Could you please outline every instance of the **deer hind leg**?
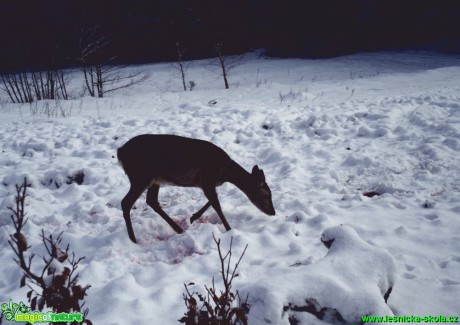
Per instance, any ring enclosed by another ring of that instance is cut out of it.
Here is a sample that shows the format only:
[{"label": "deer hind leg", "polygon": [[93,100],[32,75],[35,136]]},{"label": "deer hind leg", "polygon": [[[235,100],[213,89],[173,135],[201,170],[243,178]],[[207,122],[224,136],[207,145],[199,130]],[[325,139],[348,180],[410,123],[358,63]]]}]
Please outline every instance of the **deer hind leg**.
[{"label": "deer hind leg", "polygon": [[[226,219],[222,211],[218,198],[215,187],[204,187],[203,190],[205,195],[209,201],[209,202],[212,206],[219,216],[224,226],[227,231],[231,230],[231,228]],[[205,205],[201,210],[197,212],[197,213],[204,209]]]},{"label": "deer hind leg", "polygon": [[159,185],[154,184],[148,189],[147,193],[147,197],[146,201],[148,205],[166,221],[177,233],[181,233],[183,232],[182,228],[177,225],[166,213],[161,207],[158,201]]},{"label": "deer hind leg", "polygon": [[121,204],[123,214],[126,224],[129,237],[134,243],[137,243],[135,235],[133,229],[130,216],[130,211],[136,201],[141,195],[146,188],[135,183],[131,183],[130,189],[124,198],[122,199]]},{"label": "deer hind leg", "polygon": [[202,216],[203,213],[211,206],[211,202],[209,200],[200,210],[193,214],[191,218],[190,219],[190,223],[192,223]]}]

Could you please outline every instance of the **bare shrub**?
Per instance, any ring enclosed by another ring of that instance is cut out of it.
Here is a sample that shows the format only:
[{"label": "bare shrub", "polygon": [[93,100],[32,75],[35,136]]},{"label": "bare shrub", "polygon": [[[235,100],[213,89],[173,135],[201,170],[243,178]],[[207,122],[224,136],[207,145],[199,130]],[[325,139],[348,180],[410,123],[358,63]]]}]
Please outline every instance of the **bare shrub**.
[{"label": "bare shrub", "polygon": [[[79,275],[76,271],[80,263],[85,257],[77,258],[73,252],[71,253],[68,244],[64,250],[59,247],[62,242],[62,232],[56,238],[51,235],[45,236],[43,229],[40,236],[43,244],[46,250],[47,256],[42,257],[43,264],[41,268],[41,272],[32,271],[32,262],[34,261],[35,253],[26,253],[32,247],[28,245],[27,240],[22,231],[28,220],[25,210],[26,189],[29,185],[26,178],[21,185],[16,185],[15,207],[9,208],[12,212],[11,218],[16,232],[10,236],[9,244],[13,250],[16,256],[14,260],[23,272],[23,276],[20,281],[20,287],[28,286],[31,290],[27,292],[27,297],[30,304],[30,309],[42,311],[46,307],[51,308],[53,312],[62,313],[81,312],[84,306],[84,298],[89,287],[89,284],[83,287],[77,283]],[[85,319],[88,313],[88,308],[83,310],[81,324],[92,324],[90,320]],[[63,264],[67,261],[67,265]],[[71,324],[66,322],[63,324]]]},{"label": "bare shrub", "polygon": [[229,89],[228,77],[231,70],[242,64],[243,59],[243,55],[228,55],[224,48],[223,42],[219,42],[215,45],[215,49],[217,56],[217,64],[221,72],[221,74],[224,80],[225,89]]},{"label": "bare shrub", "polygon": [[238,291],[232,293],[232,281],[238,276],[237,269],[246,251],[248,245],[246,245],[243,252],[234,266],[232,271],[231,266],[233,237],[231,238],[229,250],[224,255],[221,249],[220,239],[216,239],[213,233],[213,238],[217,246],[220,262],[220,272],[224,286],[224,290],[216,290],[214,279],[213,277],[211,288],[205,285],[206,295],[196,292],[190,292],[189,287],[194,285],[194,283],[184,284],[186,293],[182,295],[188,312],[178,321],[187,325],[224,325],[248,324],[248,319],[247,315],[250,307],[247,302],[248,296],[243,300],[240,296]]},{"label": "bare shrub", "polygon": [[65,70],[61,69],[30,72],[23,72],[6,74],[0,75],[0,89],[5,92],[13,103],[30,103],[36,100],[57,99],[68,100],[67,85],[69,81],[69,77]]},{"label": "bare shrub", "polygon": [[4,91],[8,95],[10,99],[13,103],[28,103],[33,102],[32,85],[28,73],[13,73],[7,74],[0,75],[0,89]]},{"label": "bare shrub", "polygon": [[[183,60],[183,56],[185,52],[185,48],[181,46],[180,42],[176,42],[177,56],[177,60],[176,64],[179,70],[181,77],[183,88],[185,92],[187,90],[185,73],[189,66],[185,64]],[[189,88],[191,92],[196,84],[192,81],[189,82]],[[193,82],[193,87],[192,85]]]},{"label": "bare shrub", "polygon": [[150,78],[150,74],[142,71],[136,72],[129,72],[126,66],[116,64],[117,55],[108,57],[106,53],[111,41],[109,35],[104,35],[97,26],[91,28],[82,30],[80,40],[80,52],[81,56],[79,59],[82,65],[81,67],[84,74],[85,84],[90,96],[102,98],[106,93],[125,88],[138,84]]}]

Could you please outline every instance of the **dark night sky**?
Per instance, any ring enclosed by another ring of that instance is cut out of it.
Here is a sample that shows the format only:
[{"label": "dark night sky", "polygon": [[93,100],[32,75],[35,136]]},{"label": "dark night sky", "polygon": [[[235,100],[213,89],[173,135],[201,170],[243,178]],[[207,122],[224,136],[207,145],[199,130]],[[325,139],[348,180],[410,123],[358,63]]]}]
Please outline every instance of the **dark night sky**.
[{"label": "dark night sky", "polygon": [[175,60],[175,43],[179,40],[186,50],[184,59],[193,59],[213,56],[215,43],[222,42],[229,53],[236,53],[264,47],[267,55],[279,56],[314,57],[334,56],[361,51],[412,49],[434,50],[460,53],[460,0],[290,0],[170,0],[166,1],[144,0],[0,0],[0,71],[14,71],[78,65],[81,57],[80,44],[87,44],[99,39],[107,40],[108,44],[96,55],[89,57],[94,61],[105,61],[116,56],[118,62],[130,63]]}]

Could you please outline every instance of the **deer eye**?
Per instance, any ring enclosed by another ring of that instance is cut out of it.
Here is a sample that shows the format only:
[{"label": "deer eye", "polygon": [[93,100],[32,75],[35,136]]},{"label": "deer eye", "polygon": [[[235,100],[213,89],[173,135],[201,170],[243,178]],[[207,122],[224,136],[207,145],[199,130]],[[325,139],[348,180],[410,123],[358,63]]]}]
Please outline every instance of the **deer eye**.
[{"label": "deer eye", "polygon": [[269,189],[267,184],[264,182],[259,184],[259,188],[264,194],[268,194],[270,193],[270,189]]}]

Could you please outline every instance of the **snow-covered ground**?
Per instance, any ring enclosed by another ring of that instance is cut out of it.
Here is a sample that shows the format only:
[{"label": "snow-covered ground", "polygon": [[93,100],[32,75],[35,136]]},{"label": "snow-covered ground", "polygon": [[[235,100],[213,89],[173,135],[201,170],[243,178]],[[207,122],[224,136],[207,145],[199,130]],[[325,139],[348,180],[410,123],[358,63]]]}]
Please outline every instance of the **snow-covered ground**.
[{"label": "snow-covered ground", "polygon": [[[313,300],[325,307],[336,309],[348,322],[362,314],[427,315],[459,315],[460,297],[460,58],[423,53],[375,53],[320,60],[266,59],[248,55],[245,63],[230,72],[231,89],[225,90],[216,70],[206,61],[193,62],[186,76],[198,86],[192,91],[183,92],[177,69],[170,64],[157,64],[131,68],[152,72],[151,78],[142,84],[115,92],[102,99],[85,98],[28,105],[7,103],[5,94],[0,94],[0,302],[26,301],[26,288],[19,288],[21,272],[13,261],[13,253],[7,242],[13,229],[7,208],[14,203],[15,186],[26,176],[32,184],[26,206],[29,221],[24,230],[33,251],[42,252],[39,234],[64,232],[63,238],[79,256],[86,256],[80,267],[80,284],[91,284],[86,301],[90,311],[88,318],[96,324],[174,324],[186,311],[182,295],[185,283],[194,282],[196,291],[211,283],[212,276],[219,280],[219,260],[212,233],[221,238],[225,249],[233,236],[234,254],[239,254],[249,244],[233,287],[248,293],[253,313],[249,315],[249,324],[289,324],[290,312],[284,312],[281,307]],[[200,189],[165,187],[160,188],[160,201],[163,207],[186,231],[178,236],[145,202],[145,193],[136,203],[131,215],[139,245],[133,244],[128,237],[119,202],[129,189],[129,181],[115,158],[117,149],[132,137],[143,133],[170,133],[211,141],[222,148],[248,171],[256,164],[263,169],[272,192],[276,216],[264,216],[234,185],[226,184],[218,188],[222,208],[233,230],[226,232],[213,208],[191,226],[187,219],[206,202]],[[349,239],[335,242],[329,251],[321,241],[322,234],[343,233]],[[81,92],[82,76],[76,71],[72,80],[74,94]],[[83,184],[66,184],[67,178],[81,172],[85,175]],[[325,323],[309,314],[303,313],[297,319],[306,323]],[[45,109],[65,112],[69,117],[46,117]],[[386,307],[383,298],[384,290],[394,280],[394,286]],[[362,194],[372,191],[382,194],[371,197]],[[33,109],[43,112],[32,116]]]}]

